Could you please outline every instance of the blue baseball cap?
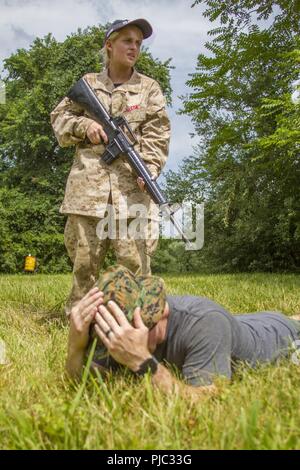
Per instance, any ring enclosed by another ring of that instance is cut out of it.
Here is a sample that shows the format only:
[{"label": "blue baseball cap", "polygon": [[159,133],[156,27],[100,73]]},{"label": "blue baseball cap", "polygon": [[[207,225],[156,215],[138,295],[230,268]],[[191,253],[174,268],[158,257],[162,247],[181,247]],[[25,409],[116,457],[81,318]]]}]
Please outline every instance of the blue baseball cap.
[{"label": "blue baseball cap", "polygon": [[130,21],[131,20],[126,19],[124,20],[116,20],[111,24],[106,32],[104,42],[104,44],[112,33],[121,29],[129,25],[133,25],[137,26],[142,32],[144,40],[145,39],[151,36],[153,31],[153,30],[150,24],[147,20],[143,19],[138,19]]}]

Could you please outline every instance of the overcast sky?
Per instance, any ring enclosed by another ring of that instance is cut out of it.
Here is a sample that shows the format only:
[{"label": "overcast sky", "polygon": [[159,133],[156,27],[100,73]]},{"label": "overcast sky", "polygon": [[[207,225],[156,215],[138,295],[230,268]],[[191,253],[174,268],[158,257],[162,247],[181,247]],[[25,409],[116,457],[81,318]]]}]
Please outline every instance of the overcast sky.
[{"label": "overcast sky", "polygon": [[154,57],[163,60],[173,57],[172,64],[176,68],[172,71],[171,82],[173,90],[173,107],[168,110],[171,119],[172,133],[169,159],[165,169],[176,169],[184,157],[192,154],[192,147],[198,142],[188,134],[194,130],[189,118],[176,115],[176,111],[180,108],[181,102],[178,96],[186,94],[189,90],[185,85],[189,74],[195,70],[197,55],[205,50],[204,43],[208,40],[207,31],[212,29],[212,25],[203,16],[203,6],[191,7],[193,0],[0,0],[0,69],[2,69],[3,60],[19,48],[28,48],[35,37],[42,37],[51,32],[57,40],[63,41],[67,35],[79,28],[105,23],[117,19],[126,19],[145,18],[153,25],[154,35],[143,43],[149,48]]}]

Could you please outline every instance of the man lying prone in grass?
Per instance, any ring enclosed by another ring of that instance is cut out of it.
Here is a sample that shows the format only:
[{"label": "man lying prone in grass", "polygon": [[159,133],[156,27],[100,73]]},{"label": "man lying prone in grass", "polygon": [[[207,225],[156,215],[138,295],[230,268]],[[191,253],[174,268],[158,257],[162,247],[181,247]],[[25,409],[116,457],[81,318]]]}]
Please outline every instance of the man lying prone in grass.
[{"label": "man lying prone in grass", "polygon": [[[169,393],[178,388],[190,395],[200,395],[208,393],[215,393],[216,389],[213,383],[214,377],[220,375],[231,379],[233,366],[240,361],[244,361],[254,368],[257,364],[273,362],[289,354],[292,343],[300,339],[300,321],[295,317],[289,318],[278,312],[262,312],[253,314],[231,315],[221,306],[207,298],[195,296],[167,296],[163,280],[154,276],[136,277],[127,269],[119,265],[111,267],[103,274],[98,283],[71,311],[67,366],[67,371],[72,378],[80,377],[93,336],[99,338],[92,365],[102,371],[114,370],[122,365],[128,368],[134,373],[140,376],[148,371],[152,372],[152,384]],[[178,380],[165,365],[174,365],[182,375],[183,380]]]}]

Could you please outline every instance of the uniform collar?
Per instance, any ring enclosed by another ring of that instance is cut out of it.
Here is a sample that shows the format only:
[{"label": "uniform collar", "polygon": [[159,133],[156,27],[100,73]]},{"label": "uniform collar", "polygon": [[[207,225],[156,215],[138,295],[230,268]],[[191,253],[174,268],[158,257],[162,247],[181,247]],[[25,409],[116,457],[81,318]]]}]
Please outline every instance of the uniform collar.
[{"label": "uniform collar", "polygon": [[[141,75],[134,69],[133,73],[130,79],[126,82],[118,86],[116,90],[123,91],[128,91],[134,93],[139,93],[141,90]],[[97,75],[96,82],[94,86],[95,89],[101,89],[108,92],[112,93],[115,89],[114,84],[109,76],[106,68],[105,70]]]}]

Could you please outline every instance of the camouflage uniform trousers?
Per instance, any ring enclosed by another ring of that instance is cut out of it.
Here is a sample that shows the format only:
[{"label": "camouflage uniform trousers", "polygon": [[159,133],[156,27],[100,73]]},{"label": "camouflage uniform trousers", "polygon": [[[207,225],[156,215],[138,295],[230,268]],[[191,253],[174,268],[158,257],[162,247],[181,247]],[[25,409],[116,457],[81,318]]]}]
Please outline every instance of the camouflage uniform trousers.
[{"label": "camouflage uniform trousers", "polygon": [[[101,219],[95,217],[79,215],[68,215],[64,233],[65,239],[65,245],[69,256],[73,264],[73,283],[69,297],[66,304],[65,311],[68,316],[73,306],[90,290],[99,276],[99,272],[103,265],[108,250],[111,245],[117,257],[117,263],[124,266],[137,275],[151,275],[151,258],[154,253],[158,243],[158,238],[149,238],[133,239],[128,235],[127,239],[122,239],[118,238],[114,239],[107,238],[102,240],[98,238],[96,231],[98,223]],[[150,222],[157,224],[158,230],[158,222],[147,221],[146,231]],[[133,220],[128,218],[127,225]]]}]

